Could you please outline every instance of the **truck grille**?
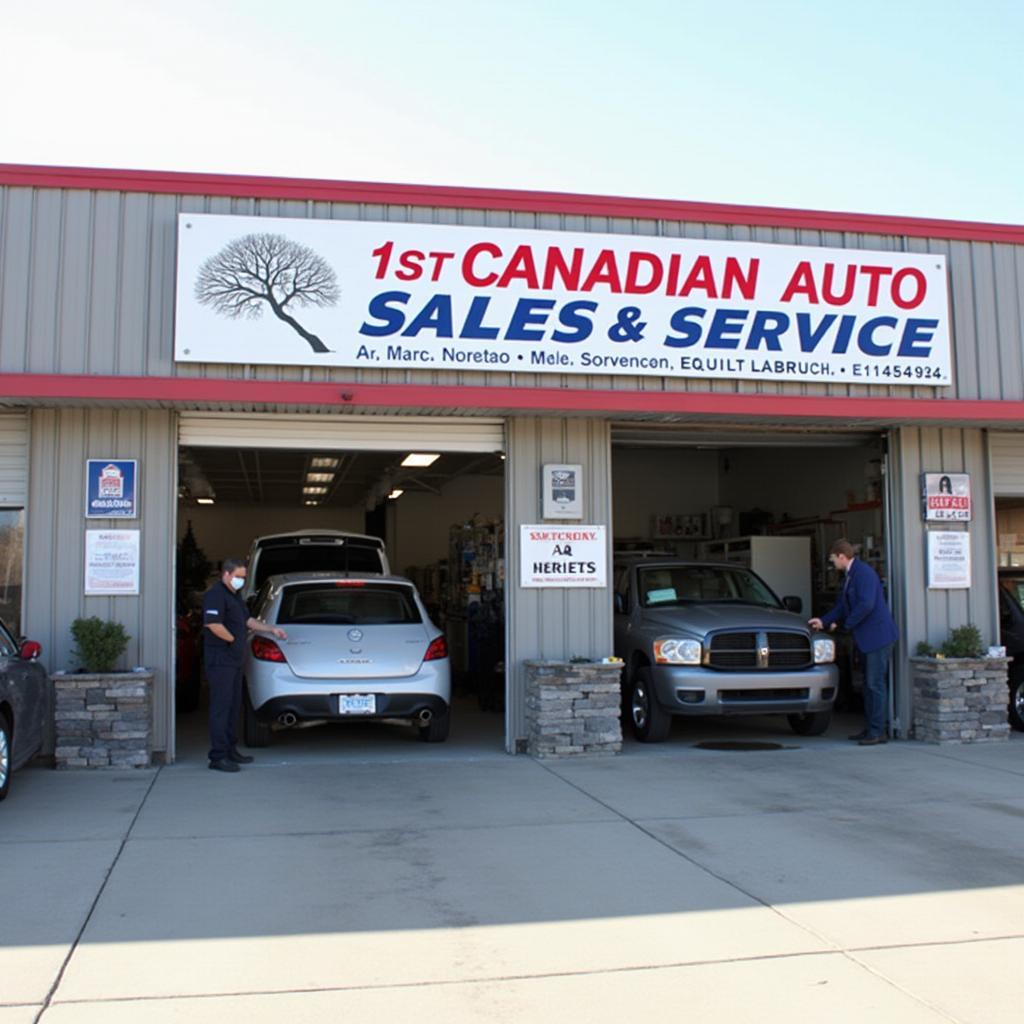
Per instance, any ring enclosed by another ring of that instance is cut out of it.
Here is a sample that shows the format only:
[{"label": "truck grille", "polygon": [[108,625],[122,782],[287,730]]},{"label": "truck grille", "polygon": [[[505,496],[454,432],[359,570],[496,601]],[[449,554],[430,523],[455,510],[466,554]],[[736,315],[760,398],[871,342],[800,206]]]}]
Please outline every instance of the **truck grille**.
[{"label": "truck grille", "polygon": [[707,666],[712,668],[727,671],[786,669],[802,669],[812,665],[810,638],[802,633],[775,631],[766,632],[744,631],[713,633],[709,642]]}]

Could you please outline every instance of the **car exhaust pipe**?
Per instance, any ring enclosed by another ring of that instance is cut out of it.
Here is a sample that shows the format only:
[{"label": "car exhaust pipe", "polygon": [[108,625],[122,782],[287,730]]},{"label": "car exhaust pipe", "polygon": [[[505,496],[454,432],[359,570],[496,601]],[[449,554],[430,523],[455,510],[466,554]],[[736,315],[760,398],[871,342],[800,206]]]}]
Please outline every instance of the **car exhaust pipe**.
[{"label": "car exhaust pipe", "polygon": [[432,711],[428,708],[424,708],[418,713],[418,718],[421,725],[428,725],[433,716]]},{"label": "car exhaust pipe", "polygon": [[284,712],[278,716],[277,722],[284,727],[290,727],[295,725],[297,721],[297,716],[291,712]]}]

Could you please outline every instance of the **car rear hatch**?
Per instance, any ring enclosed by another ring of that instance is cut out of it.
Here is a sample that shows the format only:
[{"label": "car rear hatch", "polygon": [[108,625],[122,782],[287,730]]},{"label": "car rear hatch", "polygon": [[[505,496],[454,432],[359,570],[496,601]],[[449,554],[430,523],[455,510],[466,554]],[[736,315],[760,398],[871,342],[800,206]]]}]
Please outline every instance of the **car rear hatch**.
[{"label": "car rear hatch", "polygon": [[301,536],[285,536],[268,538],[261,542],[255,562],[255,576],[253,590],[258,590],[266,579],[273,575],[306,572],[345,572],[386,574],[389,570],[382,542],[375,538],[358,536],[340,537],[328,534],[312,534]]},{"label": "car rear hatch", "polygon": [[436,630],[422,619],[411,586],[399,583],[358,580],[296,583],[284,588],[276,621],[287,631],[288,639],[278,642],[295,676],[311,679],[349,679],[401,678],[416,675]]},{"label": "car rear hatch", "polygon": [[423,624],[418,625],[353,627],[349,630],[320,626],[288,627],[288,640],[277,642],[296,677],[311,679],[331,679],[401,678],[414,675],[418,672],[431,638]]}]

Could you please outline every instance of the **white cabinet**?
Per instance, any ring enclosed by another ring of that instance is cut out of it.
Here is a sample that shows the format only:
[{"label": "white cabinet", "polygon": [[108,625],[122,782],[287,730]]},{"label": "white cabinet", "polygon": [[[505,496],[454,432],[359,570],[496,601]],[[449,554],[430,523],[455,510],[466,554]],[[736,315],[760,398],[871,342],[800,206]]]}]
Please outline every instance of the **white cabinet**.
[{"label": "white cabinet", "polygon": [[749,536],[711,541],[701,544],[701,556],[703,560],[735,563],[751,569],[764,579],[780,598],[790,595],[800,597],[805,615],[811,615],[811,569],[810,538],[805,536]]}]

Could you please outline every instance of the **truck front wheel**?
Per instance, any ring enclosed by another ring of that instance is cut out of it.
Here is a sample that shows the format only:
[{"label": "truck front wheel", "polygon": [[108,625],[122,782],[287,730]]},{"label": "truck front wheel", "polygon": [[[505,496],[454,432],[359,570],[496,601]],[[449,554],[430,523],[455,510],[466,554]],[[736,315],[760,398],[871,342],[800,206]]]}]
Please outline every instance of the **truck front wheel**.
[{"label": "truck front wheel", "polygon": [[831,717],[831,710],[819,712],[787,715],[787,719],[792,731],[801,736],[818,736],[824,734],[830,725]]},{"label": "truck front wheel", "polygon": [[671,726],[671,715],[660,706],[654,693],[650,669],[644,668],[636,672],[631,688],[630,711],[632,727],[635,736],[639,741],[649,743],[662,742],[668,738]]}]

